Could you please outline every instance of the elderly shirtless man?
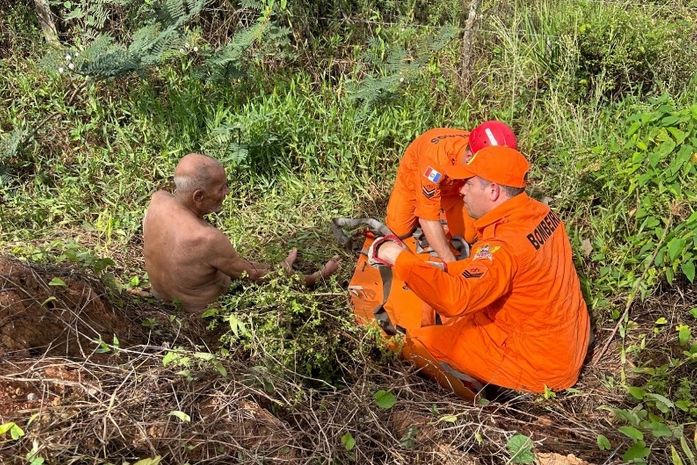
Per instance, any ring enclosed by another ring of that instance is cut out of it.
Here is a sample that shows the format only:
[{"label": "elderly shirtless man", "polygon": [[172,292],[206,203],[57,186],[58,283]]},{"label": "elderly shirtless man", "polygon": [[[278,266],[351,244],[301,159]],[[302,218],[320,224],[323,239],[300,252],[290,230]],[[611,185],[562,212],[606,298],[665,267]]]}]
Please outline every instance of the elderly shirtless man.
[{"label": "elderly shirtless man", "polygon": [[[221,210],[224,198],[229,192],[224,168],[216,159],[200,154],[192,153],[182,158],[176,168],[174,176],[175,192],[157,191],[152,197],[143,221],[145,265],[154,295],[162,300],[171,302],[180,301],[186,311],[201,311],[228,289],[232,278],[240,278],[244,275],[255,282],[261,280],[272,270],[272,266],[248,261],[237,254],[228,238],[219,230],[204,220],[204,215]],[[326,263],[322,269],[310,275],[304,275],[304,284],[310,285],[333,274],[339,267],[338,259],[334,258]],[[294,248],[280,264],[289,274],[298,252]]]}]

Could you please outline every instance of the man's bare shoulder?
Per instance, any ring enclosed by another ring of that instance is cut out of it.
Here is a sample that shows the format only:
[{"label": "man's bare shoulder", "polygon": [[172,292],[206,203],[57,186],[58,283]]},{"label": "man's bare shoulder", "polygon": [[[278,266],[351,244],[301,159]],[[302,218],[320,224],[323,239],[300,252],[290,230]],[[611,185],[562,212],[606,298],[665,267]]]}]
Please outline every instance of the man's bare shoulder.
[{"label": "man's bare shoulder", "polygon": [[165,202],[169,202],[174,201],[174,196],[170,192],[163,190],[158,190],[152,194],[150,202],[151,205],[160,203]]},{"label": "man's bare shoulder", "polygon": [[217,228],[211,225],[205,225],[196,232],[198,236],[200,241],[211,247],[217,247],[232,248],[232,244],[227,235]]}]

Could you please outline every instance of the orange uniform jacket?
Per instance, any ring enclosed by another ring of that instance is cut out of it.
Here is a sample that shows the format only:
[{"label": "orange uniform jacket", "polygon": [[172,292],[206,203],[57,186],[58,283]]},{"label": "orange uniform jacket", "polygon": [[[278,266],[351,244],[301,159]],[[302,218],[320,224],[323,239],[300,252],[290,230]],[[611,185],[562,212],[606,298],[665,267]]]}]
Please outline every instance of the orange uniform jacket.
[{"label": "orange uniform jacket", "polygon": [[589,344],[589,318],[572,259],[570,245],[563,222],[545,205],[521,193],[475,221],[478,237],[470,258],[449,264],[446,272],[431,266],[409,253],[400,253],[393,271],[423,300],[444,316],[449,317],[443,325],[423,326],[409,334],[423,344],[435,358],[462,372],[484,381],[518,390],[542,392],[546,386],[556,390],[571,387],[576,381]]},{"label": "orange uniform jacket", "polygon": [[460,163],[468,142],[469,132],[456,129],[436,128],[428,131],[419,136],[408,146],[399,166],[394,187],[387,206],[386,224],[396,234],[402,237],[411,233],[418,225],[418,218],[436,221],[440,219],[440,210],[444,209],[451,235],[464,237],[467,242],[473,242],[475,233],[471,218],[463,211],[462,199],[457,192],[462,183],[447,179],[444,173],[447,167]]}]

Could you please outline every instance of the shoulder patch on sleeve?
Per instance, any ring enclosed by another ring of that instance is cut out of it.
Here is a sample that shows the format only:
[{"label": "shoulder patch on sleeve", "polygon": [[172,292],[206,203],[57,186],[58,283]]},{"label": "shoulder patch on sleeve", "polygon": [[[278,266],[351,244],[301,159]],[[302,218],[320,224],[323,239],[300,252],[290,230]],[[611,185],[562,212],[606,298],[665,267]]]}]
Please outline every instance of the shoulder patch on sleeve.
[{"label": "shoulder patch on sleeve", "polygon": [[481,267],[476,265],[472,265],[468,267],[461,273],[464,278],[471,279],[476,279],[481,278],[485,274],[487,270],[485,267]]},{"label": "shoulder patch on sleeve", "polygon": [[426,198],[430,199],[434,197],[438,192],[438,188],[426,185],[425,185],[423,186],[422,187],[422,193]]},{"label": "shoulder patch on sleeve", "polygon": [[433,168],[434,167],[429,166],[426,170],[424,174],[425,177],[430,181],[435,183],[439,183],[442,179],[442,174],[438,171]]},{"label": "shoulder patch on sleeve", "polygon": [[473,251],[472,260],[486,260],[493,261],[493,254],[497,252],[501,247],[496,245],[485,244],[477,247]]}]

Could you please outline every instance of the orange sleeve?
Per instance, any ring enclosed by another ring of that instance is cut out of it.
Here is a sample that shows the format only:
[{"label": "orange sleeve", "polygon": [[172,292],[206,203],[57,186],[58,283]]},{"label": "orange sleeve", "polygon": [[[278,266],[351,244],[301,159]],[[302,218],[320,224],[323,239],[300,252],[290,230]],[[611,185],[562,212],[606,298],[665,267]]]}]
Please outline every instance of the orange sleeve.
[{"label": "orange sleeve", "polygon": [[441,192],[440,185],[445,177],[445,174],[440,166],[436,163],[437,153],[435,148],[422,149],[423,151],[418,158],[415,176],[415,186],[418,190],[415,194],[416,198],[415,217],[436,221],[440,219],[441,199]]},{"label": "orange sleeve", "polygon": [[495,251],[484,254],[478,254],[482,247],[475,248],[472,257],[448,264],[448,270],[444,271],[425,262],[410,253],[401,252],[394,266],[395,275],[404,281],[417,296],[436,309],[438,313],[448,317],[459,316],[480,311],[510,291],[512,279],[517,268],[512,256],[499,245],[492,243],[485,244]]}]

